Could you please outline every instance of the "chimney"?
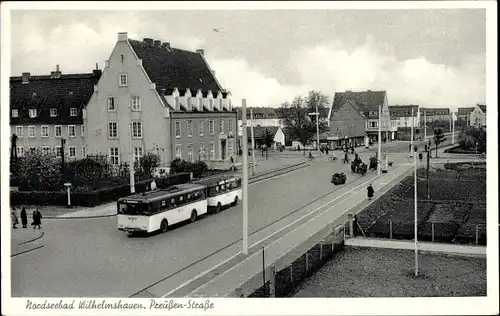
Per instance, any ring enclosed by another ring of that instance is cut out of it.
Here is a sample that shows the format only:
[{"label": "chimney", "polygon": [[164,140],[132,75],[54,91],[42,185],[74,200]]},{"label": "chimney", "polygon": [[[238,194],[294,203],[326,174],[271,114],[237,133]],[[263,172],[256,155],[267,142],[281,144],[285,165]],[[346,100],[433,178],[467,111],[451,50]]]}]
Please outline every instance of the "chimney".
[{"label": "chimney", "polygon": [[204,56],[204,49],[197,49],[196,52],[197,53],[203,56]]},{"label": "chimney", "polygon": [[101,75],[102,73],[103,72],[99,69],[95,69],[94,71],[93,69],[93,74],[97,76]]},{"label": "chimney", "polygon": [[148,38],[144,38],[143,41],[145,43],[149,45],[149,46],[153,46],[154,41],[152,40],[154,39]]},{"label": "chimney", "polygon": [[28,83],[29,82],[30,74],[29,72],[24,72],[26,73],[22,73],[22,81],[23,85],[24,83]]},{"label": "chimney", "polygon": [[161,41],[159,40],[155,40],[154,42],[154,46],[159,47],[161,47]]},{"label": "chimney", "polygon": [[128,38],[127,33],[128,32],[119,32],[118,35],[118,41],[127,41]]},{"label": "chimney", "polygon": [[51,74],[51,78],[60,78],[61,73],[59,69],[59,65],[56,65],[56,71],[52,71]]}]

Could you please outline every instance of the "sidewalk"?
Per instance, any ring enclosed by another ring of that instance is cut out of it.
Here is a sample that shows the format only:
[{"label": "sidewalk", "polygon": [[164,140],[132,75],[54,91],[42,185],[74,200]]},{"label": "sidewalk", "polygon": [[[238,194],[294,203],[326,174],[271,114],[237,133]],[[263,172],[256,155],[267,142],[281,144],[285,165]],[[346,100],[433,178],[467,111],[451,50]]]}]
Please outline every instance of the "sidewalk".
[{"label": "sidewalk", "polygon": [[[418,242],[418,250],[421,251],[438,252],[450,254],[465,255],[484,257],[486,257],[486,246],[465,245],[431,242]],[[400,249],[406,249],[410,250],[414,249],[414,240],[401,240],[378,238],[355,237],[353,238],[348,238],[344,241],[346,246],[370,247],[377,248]]]},{"label": "sidewalk", "polygon": [[[116,206],[116,201],[104,204],[93,207],[73,207],[69,209],[62,206],[41,206],[39,209],[44,219],[77,219],[98,218],[115,216],[117,211]],[[279,169],[292,168],[304,162],[304,159],[291,158],[284,158],[284,159],[273,157],[274,158],[268,157],[267,161],[264,157],[258,157],[256,154],[256,159],[257,163],[255,176],[251,176],[251,172],[249,178],[257,177],[263,174],[269,173]],[[249,157],[249,162],[251,162],[251,157]]]}]

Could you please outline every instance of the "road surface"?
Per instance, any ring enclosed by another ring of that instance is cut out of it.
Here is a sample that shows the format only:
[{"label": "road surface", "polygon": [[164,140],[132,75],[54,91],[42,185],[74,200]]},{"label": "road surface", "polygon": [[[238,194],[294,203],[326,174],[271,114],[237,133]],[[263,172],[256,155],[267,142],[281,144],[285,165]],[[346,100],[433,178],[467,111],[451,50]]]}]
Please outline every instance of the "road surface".
[{"label": "road surface", "polygon": [[[12,296],[77,297],[126,297],[168,275],[173,273],[236,242],[241,238],[242,225],[241,204],[215,215],[207,216],[194,223],[178,227],[164,234],[160,234],[144,238],[128,238],[125,233],[116,230],[116,217],[91,219],[64,219],[44,220],[43,225],[44,236],[42,240],[43,248],[11,258],[11,266]],[[316,199],[336,189],[330,182],[331,175],[335,172],[348,172],[348,183],[343,187],[355,186],[363,181],[359,176],[350,174],[350,164],[332,163],[325,161],[317,161],[310,166],[275,178],[253,184],[249,187],[249,231],[254,232],[292,213]],[[393,154],[395,163],[407,161],[407,154]],[[366,163],[370,155],[374,154],[376,148],[372,147],[369,151],[359,154]],[[399,149],[398,144],[387,148]]]}]

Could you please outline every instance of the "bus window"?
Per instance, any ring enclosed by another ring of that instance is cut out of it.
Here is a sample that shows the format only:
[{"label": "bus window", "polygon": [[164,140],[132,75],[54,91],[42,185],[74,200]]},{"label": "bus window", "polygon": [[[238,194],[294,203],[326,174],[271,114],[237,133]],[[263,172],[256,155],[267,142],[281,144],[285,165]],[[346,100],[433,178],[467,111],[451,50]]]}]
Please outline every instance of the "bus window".
[{"label": "bus window", "polygon": [[120,204],[118,209],[120,214],[129,215],[145,215],[145,216],[150,214],[150,209],[148,205],[149,204]]}]

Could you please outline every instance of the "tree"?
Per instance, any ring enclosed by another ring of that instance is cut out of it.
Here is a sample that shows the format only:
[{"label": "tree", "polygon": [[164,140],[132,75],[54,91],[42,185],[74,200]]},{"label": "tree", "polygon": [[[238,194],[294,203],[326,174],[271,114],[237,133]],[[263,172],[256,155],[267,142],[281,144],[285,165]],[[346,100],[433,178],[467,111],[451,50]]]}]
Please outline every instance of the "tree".
[{"label": "tree", "polygon": [[64,188],[62,184],[63,179],[60,166],[60,159],[56,158],[55,154],[46,154],[39,150],[30,151],[25,152],[24,156],[19,159],[19,165],[18,174],[20,182],[20,190],[27,191],[35,190],[44,191],[58,190]]},{"label": "tree", "polygon": [[459,143],[461,148],[465,150],[476,150],[476,143],[478,152],[486,152],[486,131],[483,127],[477,128],[472,126],[465,130],[461,132],[459,136]]},{"label": "tree", "polygon": [[306,105],[309,110],[309,111],[314,112],[316,111],[316,106],[318,107],[318,111],[320,114],[320,118],[323,119],[327,119],[328,115],[329,109],[328,97],[320,92],[319,91],[311,90],[305,100]]},{"label": "tree", "polygon": [[[283,103],[277,112],[282,120],[284,125],[288,130],[291,138],[297,140],[304,146],[316,137],[316,123],[315,118],[310,118],[309,113],[314,112],[316,104],[313,98],[304,99],[301,95],[294,98],[291,104],[287,102]],[[322,133],[328,129],[326,122],[319,121],[319,132]],[[314,105],[314,109],[310,108]],[[304,156],[305,154],[305,147],[304,149]]]},{"label": "tree", "polygon": [[274,136],[267,128],[263,131],[262,136],[263,141],[267,148],[271,147],[274,141]]},{"label": "tree", "polygon": [[439,144],[443,143],[446,139],[446,138],[443,133],[441,129],[439,128],[434,130],[434,137],[433,135],[435,145],[436,147],[436,159],[438,156],[438,148]]},{"label": "tree", "polygon": [[140,158],[139,162],[139,166],[138,166],[142,175],[148,178],[152,177],[153,170],[159,166],[161,160],[159,155],[154,153],[148,152]]}]

